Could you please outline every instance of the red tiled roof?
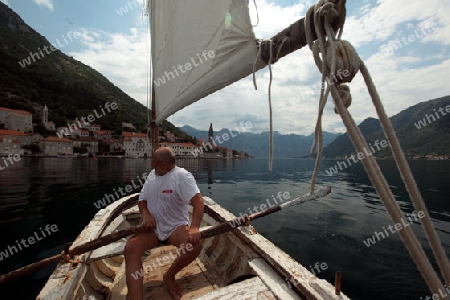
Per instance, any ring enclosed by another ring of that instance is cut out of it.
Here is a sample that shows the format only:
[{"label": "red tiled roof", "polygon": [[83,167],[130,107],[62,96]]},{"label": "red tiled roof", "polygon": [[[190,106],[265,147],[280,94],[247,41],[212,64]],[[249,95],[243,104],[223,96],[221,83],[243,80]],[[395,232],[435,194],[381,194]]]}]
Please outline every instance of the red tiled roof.
[{"label": "red tiled roof", "polygon": [[107,135],[113,133],[113,131],[109,130],[100,130],[102,131],[97,131],[96,134],[99,135]]},{"label": "red tiled roof", "polygon": [[18,136],[25,136],[27,135],[22,132],[14,130],[10,130],[0,129],[0,135],[4,135],[7,136],[11,135]]},{"label": "red tiled roof", "polygon": [[184,143],[168,142],[163,142],[159,144],[167,144],[168,146],[175,145],[180,146],[184,146],[197,147],[194,144],[190,143]]},{"label": "red tiled roof", "polygon": [[147,134],[143,133],[131,132],[122,132],[122,136],[125,137],[135,137],[148,138]]},{"label": "red tiled roof", "polygon": [[46,138],[42,141],[58,142],[74,143],[72,142],[74,141],[65,138],[61,138],[54,136],[50,136]]},{"label": "red tiled roof", "polygon": [[0,106],[0,110],[6,111],[8,112],[21,114],[28,115],[33,115],[30,112],[21,110],[17,110],[1,107]]}]

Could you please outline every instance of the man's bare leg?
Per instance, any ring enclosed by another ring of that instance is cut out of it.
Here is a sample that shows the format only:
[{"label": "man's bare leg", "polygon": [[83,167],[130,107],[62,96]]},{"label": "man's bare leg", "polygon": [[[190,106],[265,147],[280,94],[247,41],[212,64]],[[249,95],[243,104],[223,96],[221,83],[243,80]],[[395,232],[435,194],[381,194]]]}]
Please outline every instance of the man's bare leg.
[{"label": "man's bare leg", "polygon": [[143,300],[143,277],[137,272],[144,272],[142,264],[142,257],[145,251],[156,247],[159,245],[159,241],[157,237],[155,232],[153,230],[136,234],[126,244],[124,252],[126,265],[126,281],[128,289],[129,299],[132,300]]},{"label": "man's bare leg", "polygon": [[180,226],[172,233],[168,240],[169,243],[179,248],[178,251],[179,255],[166,273],[165,273],[163,278],[172,296],[176,300],[181,299],[182,295],[182,291],[180,286],[176,283],[175,279],[175,275],[185,267],[191,263],[199,254],[202,248],[202,244],[200,241],[194,244],[188,245],[187,239],[188,235],[188,226]]}]

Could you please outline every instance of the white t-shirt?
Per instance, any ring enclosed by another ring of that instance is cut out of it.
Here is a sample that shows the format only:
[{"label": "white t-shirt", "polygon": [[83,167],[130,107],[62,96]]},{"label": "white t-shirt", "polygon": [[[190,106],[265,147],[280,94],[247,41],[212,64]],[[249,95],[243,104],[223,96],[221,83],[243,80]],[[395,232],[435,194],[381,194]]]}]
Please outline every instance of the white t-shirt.
[{"label": "white t-shirt", "polygon": [[182,225],[189,225],[189,221],[188,206],[193,196],[200,192],[197,186],[195,179],[192,174],[183,168],[176,167],[163,176],[156,175],[153,169],[146,180],[139,196],[139,201],[147,200],[147,209],[155,219],[156,223],[156,227],[155,231],[159,239],[162,241],[166,240],[176,228]]}]

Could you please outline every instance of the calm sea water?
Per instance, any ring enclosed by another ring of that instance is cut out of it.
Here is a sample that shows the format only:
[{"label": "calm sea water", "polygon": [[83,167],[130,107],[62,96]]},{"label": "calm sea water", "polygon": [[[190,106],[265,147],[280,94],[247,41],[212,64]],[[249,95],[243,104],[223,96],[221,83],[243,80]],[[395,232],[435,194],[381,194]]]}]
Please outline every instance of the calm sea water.
[{"label": "calm sea water", "polygon": [[[343,279],[343,291],[353,299],[423,299],[430,294],[399,236],[395,233],[367,248],[363,241],[390,225],[394,225],[360,164],[354,166],[334,176],[328,176],[324,170],[335,165],[336,161],[327,160],[322,162],[318,184],[332,186],[332,193],[324,198],[293,207],[253,222],[256,229],[306,267],[312,266],[316,263],[326,263],[329,268],[316,275],[333,283],[335,271],[341,271]],[[8,246],[16,246],[18,241],[32,237],[37,233],[41,240],[0,261],[0,275],[43,258],[59,253],[63,248],[64,243],[73,241],[98,210],[93,204],[105,194],[126,186],[134,179],[150,170],[150,160],[140,159],[85,159],[23,158],[0,173],[0,252],[5,251]],[[267,172],[268,159],[235,160],[207,160],[187,159],[179,160],[177,164],[194,173],[203,196],[208,196],[236,215],[266,202],[279,192],[288,192],[292,198],[306,193],[314,164],[313,160],[287,159],[275,159],[272,173]],[[450,161],[411,161],[410,165],[446,252],[450,255],[450,204],[448,197],[450,193]],[[34,299],[52,271],[53,265],[7,286],[0,286],[0,298]],[[379,161],[381,167],[404,213],[410,213],[414,210],[392,161]],[[411,225],[430,258],[431,252],[420,225],[417,221]],[[58,230],[43,238],[40,229],[48,225],[57,225]]]}]

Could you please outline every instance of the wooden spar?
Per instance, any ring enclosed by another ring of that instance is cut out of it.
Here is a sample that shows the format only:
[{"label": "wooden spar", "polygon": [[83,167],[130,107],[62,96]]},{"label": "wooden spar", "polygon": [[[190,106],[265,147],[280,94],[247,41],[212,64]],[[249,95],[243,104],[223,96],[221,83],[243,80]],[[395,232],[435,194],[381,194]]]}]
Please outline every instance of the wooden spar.
[{"label": "wooden spar", "polygon": [[[82,254],[96,249],[126,237],[130,235],[145,231],[146,229],[144,226],[140,225],[109,234],[69,250],[64,253],[58,254],[21,268],[0,276],[0,285],[17,279],[23,276],[32,274],[40,269],[57,262],[64,258],[66,255],[71,256]],[[317,190],[314,194],[310,195],[309,193],[305,195],[263,211],[250,215],[248,215],[231,220],[201,231],[201,239],[212,237],[232,230],[240,226],[248,226],[250,221],[260,218],[291,206],[299,204],[319,198],[327,195],[331,192],[331,188],[328,187],[323,189]]]},{"label": "wooden spar", "polygon": [[[278,59],[306,46],[307,44],[305,29],[305,18],[302,18],[280,32],[271,38],[274,55],[280,51],[277,57],[273,57],[271,62],[272,64],[278,61]],[[334,29],[336,29],[345,22],[346,10],[345,3],[346,5],[346,0],[332,0],[335,4],[339,16],[332,25]],[[266,64],[257,64],[257,70],[264,68],[269,63],[270,57],[270,41],[262,41],[260,46],[261,48],[261,60]],[[314,28],[314,21],[311,17],[311,28]],[[280,47],[285,37],[286,39],[280,50]],[[314,36],[314,40],[318,37]]]},{"label": "wooden spar", "polygon": [[335,295],[339,295],[341,293],[342,281],[342,276],[340,271],[337,271],[335,274]]}]

